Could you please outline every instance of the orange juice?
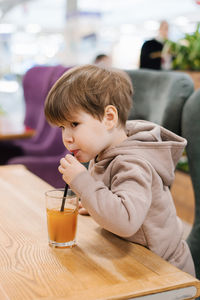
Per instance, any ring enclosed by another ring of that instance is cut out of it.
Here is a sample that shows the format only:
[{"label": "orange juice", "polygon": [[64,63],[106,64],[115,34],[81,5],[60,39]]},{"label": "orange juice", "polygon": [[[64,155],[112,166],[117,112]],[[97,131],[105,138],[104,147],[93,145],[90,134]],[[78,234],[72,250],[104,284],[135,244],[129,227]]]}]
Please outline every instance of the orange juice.
[{"label": "orange juice", "polygon": [[77,220],[78,210],[76,209],[66,208],[61,212],[60,210],[52,209],[48,209],[47,207],[47,220],[49,239],[54,242],[57,243],[67,243],[75,240],[76,231],[77,225]]}]

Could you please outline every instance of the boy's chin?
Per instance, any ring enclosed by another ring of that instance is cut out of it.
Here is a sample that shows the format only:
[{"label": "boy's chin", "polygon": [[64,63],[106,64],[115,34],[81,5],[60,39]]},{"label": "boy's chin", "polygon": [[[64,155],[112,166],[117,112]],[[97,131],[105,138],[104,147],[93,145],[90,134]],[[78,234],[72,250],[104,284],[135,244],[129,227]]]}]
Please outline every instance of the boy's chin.
[{"label": "boy's chin", "polygon": [[77,157],[77,160],[81,163],[89,163],[90,160],[86,159],[78,159]]},{"label": "boy's chin", "polygon": [[91,160],[90,159],[82,157],[77,156],[76,159],[81,163],[87,163]]},{"label": "boy's chin", "polygon": [[94,158],[86,157],[77,157],[79,156],[76,157],[79,162],[82,163],[89,163],[91,159],[92,160]]}]

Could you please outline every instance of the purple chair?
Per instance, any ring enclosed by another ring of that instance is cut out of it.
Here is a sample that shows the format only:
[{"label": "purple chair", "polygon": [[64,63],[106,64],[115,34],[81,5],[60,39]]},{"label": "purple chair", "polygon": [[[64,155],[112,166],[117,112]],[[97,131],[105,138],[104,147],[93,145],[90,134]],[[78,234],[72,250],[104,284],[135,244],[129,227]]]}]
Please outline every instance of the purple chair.
[{"label": "purple chair", "polygon": [[63,187],[65,184],[60,173],[58,171],[59,159],[69,153],[63,145],[61,130],[56,127],[51,127],[46,121],[44,113],[44,101],[50,89],[56,81],[68,68],[58,65],[60,66],[36,66],[27,71],[24,77],[23,82],[24,95],[26,106],[25,118],[24,122],[25,126],[36,130],[36,134],[33,138],[25,140],[18,140],[14,141],[14,145],[21,148],[23,152],[22,156],[14,157],[8,160],[7,164],[23,164],[31,171],[55,187]]}]

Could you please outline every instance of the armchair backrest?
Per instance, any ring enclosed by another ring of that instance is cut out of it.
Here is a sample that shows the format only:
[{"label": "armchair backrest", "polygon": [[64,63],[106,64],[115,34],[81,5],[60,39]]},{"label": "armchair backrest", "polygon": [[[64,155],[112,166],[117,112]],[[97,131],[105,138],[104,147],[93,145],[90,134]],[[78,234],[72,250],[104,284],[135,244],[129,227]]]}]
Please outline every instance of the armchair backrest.
[{"label": "armchair backrest", "polygon": [[194,85],[192,80],[189,75],[181,72],[165,71],[159,71],[143,69],[127,71],[127,72],[130,77],[134,87],[133,106],[129,119],[142,119],[151,121],[163,126],[172,131],[180,135],[181,133],[181,122],[183,106],[188,98],[192,93],[194,89]]},{"label": "armchair backrest", "polygon": [[55,82],[63,73],[69,69],[60,65],[56,66],[36,66],[32,68],[27,71],[23,78],[23,86],[25,105],[25,118],[24,122],[25,126],[35,129],[38,127],[39,116],[44,113],[43,108],[45,99],[50,89]]},{"label": "armchair backrest", "polygon": [[182,136],[186,138],[188,142],[186,149],[188,160],[189,170],[191,177],[194,190],[195,200],[195,217],[193,226],[188,238],[187,241],[191,250],[193,258],[195,265],[197,278],[200,278],[200,89],[197,89],[191,96],[187,101],[185,105],[183,110],[182,125]]},{"label": "armchair backrest", "polygon": [[187,139],[188,143],[186,149],[188,160],[190,174],[194,190],[195,200],[195,220],[188,238],[187,237],[187,242],[190,248],[193,258],[195,266],[197,279],[200,279],[200,89],[194,91],[194,85],[192,80],[187,74],[180,72],[144,70],[127,71],[133,83],[135,94],[133,97],[133,108],[129,117],[129,119],[143,119],[155,122],[180,135]]},{"label": "armchair backrest", "polygon": [[23,79],[23,85],[25,104],[26,109],[25,114],[24,126],[32,128],[36,130],[36,135],[32,138],[28,140],[20,140],[15,143],[21,147],[26,155],[41,155],[39,156],[53,155],[61,153],[64,151],[64,146],[62,142],[61,133],[60,129],[49,125],[45,118],[44,111],[44,102],[47,95],[49,91],[58,78],[66,71],[70,68],[68,68],[60,65],[56,66],[36,66],[28,70]]},{"label": "armchair backrest", "polygon": [[142,119],[151,121],[159,124],[179,135],[180,135],[187,139],[188,143],[186,149],[188,160],[190,174],[194,190],[195,198],[195,219],[191,231],[187,240],[189,246],[192,254],[195,266],[197,279],[200,279],[200,89],[195,91],[193,81],[187,74],[180,72],[164,71],[142,70],[134,70],[132,71],[127,71],[132,81],[135,93],[133,97],[133,108],[129,117],[129,119]]},{"label": "armchair backrest", "polygon": [[64,182],[61,175],[58,171],[59,159],[70,152],[64,147],[62,140],[62,133],[60,128],[50,126],[46,120],[44,113],[44,102],[49,91],[56,81],[68,68],[59,65],[57,66],[36,66],[27,71],[24,77],[23,81],[24,95],[26,107],[24,125],[36,129],[36,135],[30,139],[18,140],[14,141],[14,145],[21,148],[24,154],[16,157],[14,156],[8,160],[7,164],[24,164],[28,169],[48,182],[55,187],[64,187]]}]

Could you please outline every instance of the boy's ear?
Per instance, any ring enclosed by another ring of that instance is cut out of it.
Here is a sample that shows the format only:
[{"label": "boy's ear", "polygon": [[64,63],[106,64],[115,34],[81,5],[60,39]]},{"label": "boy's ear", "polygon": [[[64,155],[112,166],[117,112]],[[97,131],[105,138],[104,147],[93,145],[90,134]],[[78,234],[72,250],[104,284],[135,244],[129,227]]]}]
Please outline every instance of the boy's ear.
[{"label": "boy's ear", "polygon": [[104,116],[103,120],[105,125],[108,130],[109,130],[115,127],[116,125],[117,127],[118,121],[118,112],[115,106],[111,105],[107,105],[104,112]]}]

